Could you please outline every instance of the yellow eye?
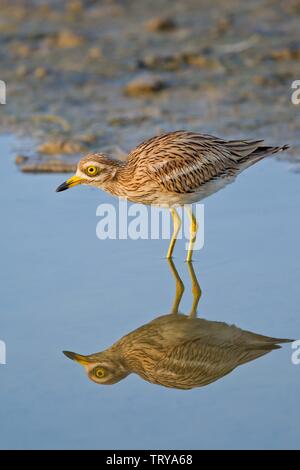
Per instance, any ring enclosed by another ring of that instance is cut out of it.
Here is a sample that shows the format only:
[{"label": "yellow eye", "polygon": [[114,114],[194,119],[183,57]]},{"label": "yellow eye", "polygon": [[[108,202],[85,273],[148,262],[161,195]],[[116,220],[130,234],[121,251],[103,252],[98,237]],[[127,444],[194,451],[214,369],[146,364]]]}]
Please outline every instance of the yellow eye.
[{"label": "yellow eye", "polygon": [[93,166],[89,166],[86,171],[88,172],[86,173],[90,176],[94,176],[97,175],[98,171],[97,167]]},{"label": "yellow eye", "polygon": [[94,369],[94,373],[97,378],[103,378],[105,376],[105,372],[103,368],[101,367],[97,367]]}]

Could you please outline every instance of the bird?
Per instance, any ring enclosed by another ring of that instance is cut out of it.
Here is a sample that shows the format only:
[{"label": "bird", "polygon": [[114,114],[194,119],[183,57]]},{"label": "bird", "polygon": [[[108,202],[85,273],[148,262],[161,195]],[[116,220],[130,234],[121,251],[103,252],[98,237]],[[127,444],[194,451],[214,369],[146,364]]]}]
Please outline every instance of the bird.
[{"label": "bird", "polygon": [[110,347],[103,351],[88,355],[83,355],[70,351],[62,351],[66,356],[84,366],[89,379],[98,384],[105,385],[115,384],[133,373],[148,382],[165,387],[186,390],[207,385],[225,376],[241,365],[254,360],[280,347],[280,343],[290,342],[290,339],[274,338],[258,334],[218,321],[213,321],[197,317],[197,307],[201,294],[201,289],[195,274],[192,263],[188,263],[189,271],[192,283],[193,298],[193,305],[188,315],[180,313],[179,306],[184,290],[184,285],[178,273],[172,260],[168,262],[176,282],[176,293],[171,312],[155,319],[124,336]]},{"label": "bird", "polygon": [[181,225],[181,219],[176,208],[181,207],[185,208],[190,219],[190,238],[186,261],[191,261],[198,228],[197,221],[191,206],[214,193],[233,181],[239,173],[267,156],[286,150],[290,146],[264,146],[262,140],[226,140],[207,134],[180,130],[155,136],[143,142],[130,152],[127,158],[123,161],[117,160],[101,153],[91,153],[83,157],[79,162],[77,166],[76,174],[59,186],[55,191],[60,192],[80,184],[94,186],[120,198],[125,198],[132,202],[169,208],[173,221],[173,232],[167,254],[169,260],[172,256]]}]

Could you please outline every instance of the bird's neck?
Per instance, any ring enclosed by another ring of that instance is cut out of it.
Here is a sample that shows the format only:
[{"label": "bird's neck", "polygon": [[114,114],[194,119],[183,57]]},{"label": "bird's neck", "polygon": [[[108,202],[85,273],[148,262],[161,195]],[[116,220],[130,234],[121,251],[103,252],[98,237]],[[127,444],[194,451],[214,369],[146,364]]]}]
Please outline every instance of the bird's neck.
[{"label": "bird's neck", "polygon": [[119,360],[123,363],[125,369],[138,374],[146,380],[149,380],[149,372],[160,360],[164,352],[164,348],[160,341],[160,337],[157,333],[155,327],[153,330],[148,324],[141,327],[125,336],[112,346],[117,352],[119,356]]},{"label": "bird's neck", "polygon": [[102,189],[108,192],[113,195],[121,198],[130,196],[131,191],[134,190],[132,183],[133,177],[133,171],[131,167],[125,162],[116,161],[112,161],[112,177],[108,179],[102,183]]}]

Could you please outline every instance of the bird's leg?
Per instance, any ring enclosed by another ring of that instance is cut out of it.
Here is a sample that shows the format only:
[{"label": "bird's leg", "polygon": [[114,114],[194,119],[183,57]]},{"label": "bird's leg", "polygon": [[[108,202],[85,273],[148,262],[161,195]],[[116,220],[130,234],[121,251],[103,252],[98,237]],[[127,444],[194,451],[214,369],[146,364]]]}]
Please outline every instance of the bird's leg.
[{"label": "bird's leg", "polygon": [[178,313],[179,305],[183,295],[184,291],[184,285],[175,267],[174,263],[172,259],[168,259],[168,261],[172,274],[175,279],[176,287],[176,293],[171,312],[172,314],[176,314]]},{"label": "bird's leg", "polygon": [[192,258],[193,248],[196,238],[198,227],[198,226],[195,215],[194,215],[191,207],[187,205],[186,210],[187,212],[191,222],[190,227],[190,239],[187,256],[186,261],[188,262],[192,261]]},{"label": "bird's leg", "polygon": [[193,318],[197,316],[197,307],[202,294],[202,291],[195,273],[192,262],[188,262],[188,268],[192,286],[193,300],[193,302],[191,310],[189,316]]},{"label": "bird's leg", "polygon": [[171,208],[170,210],[173,221],[174,228],[173,231],[172,237],[170,242],[169,247],[167,254],[167,259],[169,259],[173,256],[172,255],[176,241],[181,225],[181,221],[180,217],[177,212],[175,208]]}]

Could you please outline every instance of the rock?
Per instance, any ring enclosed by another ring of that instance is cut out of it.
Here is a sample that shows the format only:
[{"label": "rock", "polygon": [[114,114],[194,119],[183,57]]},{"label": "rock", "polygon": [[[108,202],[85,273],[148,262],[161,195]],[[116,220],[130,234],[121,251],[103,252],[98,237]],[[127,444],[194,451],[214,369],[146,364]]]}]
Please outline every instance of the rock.
[{"label": "rock", "polygon": [[19,65],[16,69],[16,76],[20,78],[23,78],[27,76],[29,72],[28,68],[24,65]]},{"label": "rock", "polygon": [[32,52],[30,46],[26,44],[14,44],[12,47],[12,52],[14,56],[21,58],[28,58]]},{"label": "rock", "polygon": [[184,58],[185,62],[191,65],[195,66],[199,68],[215,68],[220,67],[222,66],[219,60],[211,55],[212,54],[207,54],[203,53],[199,52],[201,53],[188,53],[184,54]]},{"label": "rock", "polygon": [[284,72],[286,73],[269,73],[265,75],[258,75],[254,76],[252,80],[255,85],[265,86],[270,87],[278,86],[279,85],[283,85],[289,81],[293,80],[292,79],[288,72]]},{"label": "rock", "polygon": [[85,134],[78,136],[77,139],[80,143],[83,143],[89,145],[95,143],[97,140],[97,135],[93,134]]},{"label": "rock", "polygon": [[165,32],[174,30],[177,26],[175,21],[170,17],[156,17],[149,20],[145,23],[146,29],[151,32]]},{"label": "rock", "polygon": [[221,65],[220,61],[215,57],[213,55],[210,49],[203,49],[202,51],[190,52],[182,52],[171,55],[163,56],[165,55],[146,55],[143,59],[138,62],[139,67],[151,69],[165,70],[172,71],[180,69],[183,66],[187,64],[195,66],[201,68],[211,68],[220,67]]},{"label": "rock", "polygon": [[205,67],[207,67],[209,63],[209,59],[207,56],[200,54],[202,53],[196,54],[197,53],[193,54],[186,54],[185,59],[188,64],[193,65],[194,65],[200,68]]},{"label": "rock", "polygon": [[19,165],[23,164],[29,160],[29,157],[25,155],[20,155],[22,154],[15,156],[15,162],[18,166]]},{"label": "rock", "polygon": [[49,141],[42,144],[38,147],[38,152],[41,153],[50,155],[59,154],[71,154],[83,152],[87,149],[86,145],[82,142],[74,140],[70,140],[56,139],[58,140]]},{"label": "rock", "polygon": [[88,58],[94,60],[96,60],[102,58],[103,56],[102,50],[98,47],[93,47],[89,49],[88,54]]},{"label": "rock", "polygon": [[77,34],[71,31],[65,30],[66,31],[61,31],[57,36],[55,40],[56,46],[62,48],[73,48],[82,45],[85,41],[84,37]]},{"label": "rock", "polygon": [[125,94],[132,96],[139,96],[147,94],[157,93],[166,87],[166,84],[161,78],[150,75],[143,75],[136,78],[129,82],[124,89]]},{"label": "rock", "polygon": [[142,59],[138,61],[138,67],[142,68],[153,69],[166,70],[171,71],[178,70],[182,66],[183,62],[183,58],[182,54],[166,55],[153,55],[149,54]]},{"label": "rock", "polygon": [[117,126],[121,127],[133,125],[138,125],[145,121],[149,119],[149,117],[145,115],[139,114],[140,115],[126,116],[113,116],[108,118],[107,121],[111,126]]},{"label": "rock", "polygon": [[75,173],[77,164],[62,162],[64,161],[51,160],[47,160],[49,161],[43,162],[35,161],[30,163],[26,163],[20,166],[21,171],[27,173]]},{"label": "rock", "polygon": [[37,67],[34,72],[34,76],[39,79],[43,79],[44,78],[48,75],[48,70],[43,67]]},{"label": "rock", "polygon": [[66,11],[72,15],[77,16],[82,15],[84,11],[84,8],[82,2],[79,0],[69,0],[66,5]]},{"label": "rock", "polygon": [[298,44],[290,44],[290,45],[284,48],[275,50],[271,52],[271,58],[278,61],[285,60],[299,60],[300,58],[300,45]]},{"label": "rock", "polygon": [[232,20],[228,17],[224,17],[220,19],[219,19],[216,24],[215,27],[217,33],[219,34],[223,34],[230,30],[230,29],[232,26]]}]

